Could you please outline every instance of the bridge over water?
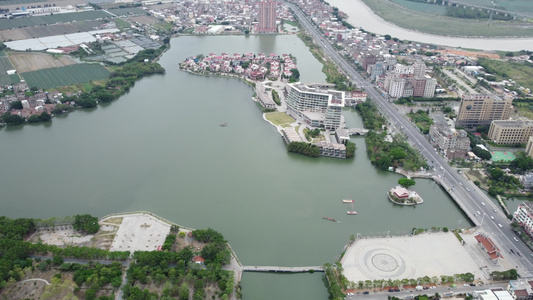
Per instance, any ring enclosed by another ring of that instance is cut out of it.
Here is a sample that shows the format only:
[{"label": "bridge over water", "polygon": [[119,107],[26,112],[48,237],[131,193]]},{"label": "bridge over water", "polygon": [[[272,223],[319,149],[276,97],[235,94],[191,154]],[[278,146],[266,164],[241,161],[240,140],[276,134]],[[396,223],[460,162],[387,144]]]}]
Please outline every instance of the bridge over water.
[{"label": "bridge over water", "polygon": [[241,271],[250,272],[271,272],[290,273],[294,273],[317,272],[324,272],[323,267],[321,266],[316,266],[296,267],[292,267],[270,266],[243,266]]},{"label": "bridge over water", "polygon": [[348,128],[347,131],[350,136],[353,135],[365,135],[369,131],[368,129],[360,128]]}]

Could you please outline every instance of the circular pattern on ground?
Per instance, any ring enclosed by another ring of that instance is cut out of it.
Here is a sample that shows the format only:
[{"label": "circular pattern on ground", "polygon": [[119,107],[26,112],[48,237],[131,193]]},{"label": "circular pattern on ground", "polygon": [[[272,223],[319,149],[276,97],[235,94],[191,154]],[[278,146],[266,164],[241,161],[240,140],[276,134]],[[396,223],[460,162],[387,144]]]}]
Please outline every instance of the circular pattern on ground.
[{"label": "circular pattern on ground", "polygon": [[398,267],[398,263],[396,259],[392,256],[384,253],[378,253],[373,256],[371,260],[374,267],[379,270],[386,272],[391,272],[397,269]]}]

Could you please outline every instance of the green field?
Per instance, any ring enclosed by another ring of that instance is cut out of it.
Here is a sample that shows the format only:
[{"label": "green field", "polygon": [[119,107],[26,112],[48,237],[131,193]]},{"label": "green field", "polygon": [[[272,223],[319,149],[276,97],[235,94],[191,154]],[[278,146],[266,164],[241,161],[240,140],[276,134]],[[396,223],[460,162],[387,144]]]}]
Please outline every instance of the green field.
[{"label": "green field", "polygon": [[103,11],[86,11],[88,12],[71,13],[57,14],[45,16],[37,16],[20,18],[10,19],[0,19],[0,30],[3,30],[15,28],[29,27],[53,24],[60,23],[66,23],[74,21],[80,22],[78,21],[94,20],[104,18],[111,18],[111,15]]},{"label": "green field", "polygon": [[118,16],[125,16],[130,15],[128,16],[146,15],[146,11],[142,10],[144,9],[136,8],[118,8],[116,9],[110,9],[108,10],[109,12]]},{"label": "green field", "polygon": [[533,67],[528,66],[522,63],[512,62],[501,60],[497,60],[487,59],[483,59],[479,59],[479,63],[484,67],[486,72],[499,76],[498,80],[499,79],[512,79],[524,87],[533,90]]},{"label": "green field", "polygon": [[[529,0],[499,0],[495,1],[496,7],[507,10],[507,11],[528,14],[533,14],[533,1]],[[486,7],[489,8],[493,7],[491,1],[485,0],[461,0],[462,3]]]},{"label": "green field", "polygon": [[391,1],[404,7],[410,10],[411,10],[427,14],[435,15],[439,15],[442,16],[446,14],[446,8],[445,6],[426,3],[416,2],[405,0],[391,0]]},{"label": "green field", "polygon": [[14,75],[1,75],[0,78],[0,85],[7,86],[5,85],[10,85],[21,82],[20,81],[20,77],[16,74],[12,74]]},{"label": "green field", "polygon": [[22,77],[25,79],[29,87],[34,87],[47,89],[76,84],[108,78],[110,72],[102,66],[97,64],[76,64],[62,67],[45,69],[31,72],[21,73]]},{"label": "green field", "polygon": [[1,56],[0,59],[0,75],[7,75],[7,70],[14,70],[15,68],[7,56]]},{"label": "green field", "polygon": [[429,15],[402,8],[386,0],[361,0],[368,6],[378,15],[382,18],[401,27],[427,33],[449,36],[504,37],[510,36],[533,37],[533,23],[506,22],[493,22],[487,27],[487,20],[479,21],[452,18],[441,16]]}]

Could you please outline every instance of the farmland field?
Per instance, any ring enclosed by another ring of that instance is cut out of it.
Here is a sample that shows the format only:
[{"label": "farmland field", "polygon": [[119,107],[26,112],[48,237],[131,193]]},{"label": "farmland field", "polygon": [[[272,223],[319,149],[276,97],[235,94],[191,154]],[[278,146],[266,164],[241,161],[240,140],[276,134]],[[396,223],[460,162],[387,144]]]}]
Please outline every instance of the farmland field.
[{"label": "farmland field", "polygon": [[22,76],[26,81],[29,87],[34,87],[47,89],[81,83],[108,78],[110,73],[107,69],[100,65],[94,64],[77,64],[55,68],[44,69],[36,71],[21,73]]},{"label": "farmland field", "polygon": [[1,57],[0,58],[0,75],[7,75],[7,70],[11,70],[15,69],[8,57],[4,56],[3,56]]},{"label": "farmland field", "polygon": [[20,77],[16,74],[12,74],[14,75],[1,75],[0,78],[0,85],[4,85],[2,86],[18,83],[20,82]]},{"label": "farmland field", "polygon": [[441,5],[431,4],[426,3],[416,2],[405,0],[391,0],[391,1],[400,5],[410,10],[433,15],[441,15],[441,16],[445,15],[446,11],[446,7]]},{"label": "farmland field", "polygon": [[105,22],[102,20],[94,20],[88,21],[62,24],[56,24],[44,26],[40,26],[23,28],[19,28],[7,30],[0,30],[0,40],[5,41],[15,41],[17,40],[51,36],[81,32],[87,31],[94,30],[94,27],[98,27]]},{"label": "farmland field", "polygon": [[12,29],[13,28],[30,27],[37,26],[54,24],[59,23],[66,23],[76,21],[76,22],[90,20],[94,20],[104,18],[111,18],[111,15],[103,11],[85,11],[87,12],[71,13],[57,14],[45,16],[37,16],[21,18],[11,19],[0,19],[0,30]]},{"label": "farmland field", "polygon": [[142,10],[144,9],[136,8],[119,8],[115,9],[110,9],[108,10],[109,12],[118,16],[122,16],[133,15],[135,16],[140,15],[146,15],[146,11]]},{"label": "farmland field", "polygon": [[[533,1],[529,0],[499,0],[494,2],[496,6],[502,8],[511,12],[523,13],[527,13],[533,15]],[[491,1],[483,0],[456,0],[453,2],[458,2],[468,4],[487,7],[488,8],[492,7]]]},{"label": "farmland field", "polygon": [[383,19],[403,28],[414,30],[427,33],[449,36],[456,36],[495,37],[533,37],[533,24],[522,22],[494,22],[487,26],[487,21],[478,21],[461,19],[459,22],[458,19],[442,16],[429,15],[399,7],[399,6],[386,0],[361,0],[374,12]]},{"label": "farmland field", "polygon": [[45,69],[65,66],[75,64],[75,63],[70,57],[64,56],[55,57],[51,55],[42,53],[22,52],[11,52],[9,56],[16,68],[19,73],[23,73]]}]

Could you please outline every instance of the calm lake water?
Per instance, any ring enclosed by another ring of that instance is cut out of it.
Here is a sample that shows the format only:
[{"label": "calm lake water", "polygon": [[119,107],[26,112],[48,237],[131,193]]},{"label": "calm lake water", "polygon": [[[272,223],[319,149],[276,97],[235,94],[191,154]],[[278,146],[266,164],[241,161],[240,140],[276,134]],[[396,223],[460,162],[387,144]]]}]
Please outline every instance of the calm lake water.
[{"label": "calm lake water", "polygon": [[[354,159],[310,158],[288,153],[280,136],[262,117],[257,105],[251,101],[252,89],[241,81],[231,78],[195,76],[178,70],[178,63],[188,56],[213,52],[239,52],[290,53],[295,56],[304,82],[324,81],[325,77],[318,62],[296,36],[244,36],[211,37],[176,37],[160,62],[168,73],[143,79],[126,95],[117,101],[90,111],[79,110],[65,117],[54,118],[52,124],[0,130],[1,173],[2,193],[0,200],[2,214],[13,218],[26,217],[46,218],[87,213],[99,216],[117,212],[147,210],[186,226],[197,228],[211,227],[223,233],[244,265],[275,265],[290,266],[319,265],[337,260],[351,234],[373,235],[406,234],[414,227],[422,228],[464,225],[470,222],[440,187],[428,180],[418,180],[415,189],[426,201],[418,207],[397,207],[386,199],[386,190],[397,183],[399,175],[375,169],[368,160],[363,138],[353,138],[358,148]],[[243,274],[243,294],[245,299],[327,299],[320,274],[281,275],[265,274]],[[361,119],[354,110],[346,109],[344,113],[350,127],[362,126]],[[358,216],[346,216],[347,205],[340,202],[347,198],[354,198]],[[324,216],[338,219],[338,223],[322,220]],[[223,128],[218,125],[228,121],[228,126]]]}]

